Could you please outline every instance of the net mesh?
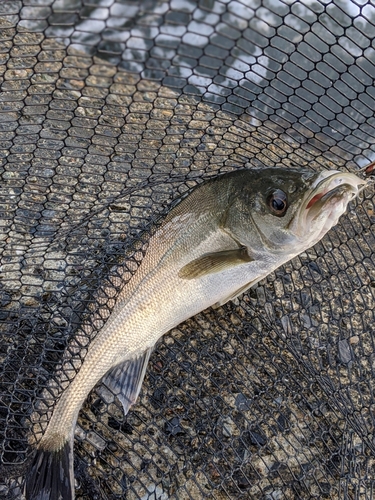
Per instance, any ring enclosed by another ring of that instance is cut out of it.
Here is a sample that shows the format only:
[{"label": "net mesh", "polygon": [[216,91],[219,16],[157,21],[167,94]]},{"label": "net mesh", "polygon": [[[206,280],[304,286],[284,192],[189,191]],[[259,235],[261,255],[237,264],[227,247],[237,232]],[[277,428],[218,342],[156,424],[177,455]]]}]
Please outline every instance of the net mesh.
[{"label": "net mesh", "polygon": [[[147,248],[149,234],[174,201],[204,179],[236,168],[280,165],[357,170],[375,159],[375,44],[375,6],[372,1],[327,0],[144,0],[15,0],[0,2],[0,113],[1,208],[0,355],[0,496],[10,499],[22,499],[23,475],[30,455],[28,419],[80,323],[91,323],[94,335],[107,320],[120,290],[136,271]],[[120,402],[100,383],[90,394],[80,414],[75,434],[76,499],[237,499],[373,499],[375,486],[374,304],[375,284],[374,194],[369,188],[322,241],[269,276],[235,302],[197,315],[164,337],[153,354],[137,405],[124,417]]]}]

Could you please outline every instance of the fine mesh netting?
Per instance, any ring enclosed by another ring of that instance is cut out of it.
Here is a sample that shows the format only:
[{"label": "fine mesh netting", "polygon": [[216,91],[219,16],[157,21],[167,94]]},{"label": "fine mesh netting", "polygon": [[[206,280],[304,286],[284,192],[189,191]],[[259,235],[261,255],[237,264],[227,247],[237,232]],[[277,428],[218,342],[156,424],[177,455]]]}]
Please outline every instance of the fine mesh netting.
[{"label": "fine mesh netting", "polygon": [[[145,252],[150,233],[176,200],[202,180],[236,168],[281,165],[288,167],[308,166],[317,170],[338,168],[355,172],[375,159],[375,3],[368,0],[278,0],[14,0],[0,2],[1,265],[0,270],[0,498],[22,499],[24,475],[31,454],[29,418],[81,322],[91,324],[92,336],[101,329],[113,307],[120,290],[135,273]],[[374,186],[368,188],[321,242],[270,275],[235,302],[199,314],[164,337],[153,354],[138,402],[125,418],[119,400],[100,383],[90,394],[80,414],[75,434],[76,499],[246,499],[263,500],[347,499],[369,500],[375,498],[374,292],[375,288]]]}]

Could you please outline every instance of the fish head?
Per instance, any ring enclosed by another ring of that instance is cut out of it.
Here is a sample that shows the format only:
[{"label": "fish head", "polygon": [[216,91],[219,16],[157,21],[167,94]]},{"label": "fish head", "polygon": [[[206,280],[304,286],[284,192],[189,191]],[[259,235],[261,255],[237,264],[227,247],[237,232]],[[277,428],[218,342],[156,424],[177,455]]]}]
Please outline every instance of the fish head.
[{"label": "fish head", "polygon": [[337,223],[340,216],[346,211],[348,203],[369,183],[351,173],[336,170],[317,172],[306,169],[295,170],[276,167],[260,170],[254,175],[248,177],[248,182],[243,179],[237,186],[237,200],[231,208],[232,214],[227,216],[231,233],[244,245],[254,252],[278,254],[296,255],[315,244]]}]

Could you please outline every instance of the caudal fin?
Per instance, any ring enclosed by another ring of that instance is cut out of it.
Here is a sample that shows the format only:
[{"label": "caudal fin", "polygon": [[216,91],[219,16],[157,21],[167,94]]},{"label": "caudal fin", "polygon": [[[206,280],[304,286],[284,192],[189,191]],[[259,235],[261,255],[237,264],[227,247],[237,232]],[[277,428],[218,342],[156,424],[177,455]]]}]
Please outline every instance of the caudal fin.
[{"label": "caudal fin", "polygon": [[25,489],[25,495],[27,500],[74,500],[74,482],[72,441],[67,441],[61,449],[57,451],[48,451],[41,449],[37,450],[33,461],[26,478]]}]

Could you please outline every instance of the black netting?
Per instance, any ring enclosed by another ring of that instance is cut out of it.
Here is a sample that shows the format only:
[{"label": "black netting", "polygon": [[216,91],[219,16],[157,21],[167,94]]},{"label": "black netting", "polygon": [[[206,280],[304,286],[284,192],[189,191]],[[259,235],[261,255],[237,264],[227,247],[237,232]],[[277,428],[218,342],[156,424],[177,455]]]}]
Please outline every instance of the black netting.
[{"label": "black netting", "polygon": [[[369,0],[277,0],[13,0],[0,2],[0,154],[1,158],[0,377],[0,497],[22,499],[23,477],[29,461],[30,416],[80,324],[91,324],[92,335],[99,331],[112,309],[118,292],[136,271],[147,247],[150,231],[175,200],[204,179],[237,168],[276,165],[310,167],[317,170],[339,168],[355,172],[375,159],[375,5]],[[75,434],[76,498],[81,499],[227,499],[282,500],[320,498],[369,500],[375,497],[374,372],[375,219],[373,187],[366,190],[321,242],[285,265],[233,303],[204,312],[181,325],[162,339],[152,357],[137,405],[124,417],[120,402],[101,384],[90,393],[81,411]]]}]

